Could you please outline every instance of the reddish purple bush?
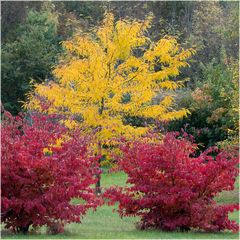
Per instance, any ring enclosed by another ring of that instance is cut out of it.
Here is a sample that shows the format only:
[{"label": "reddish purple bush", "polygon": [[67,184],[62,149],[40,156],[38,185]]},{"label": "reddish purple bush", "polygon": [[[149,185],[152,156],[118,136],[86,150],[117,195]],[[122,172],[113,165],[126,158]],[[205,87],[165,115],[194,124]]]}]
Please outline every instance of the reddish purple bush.
[{"label": "reddish purple bush", "polygon": [[128,176],[128,186],[123,188],[111,188],[105,192],[105,197],[110,198],[110,203],[119,202],[118,211],[121,217],[126,216],[140,216],[141,220],[139,224],[141,229],[153,228],[170,231],[177,230],[185,230],[196,229],[214,232],[224,230],[238,231],[238,227],[237,223],[228,219],[228,213],[238,208],[238,205],[224,205],[220,206],[213,200],[216,195],[224,190],[233,190],[235,181],[238,174],[238,158],[236,153],[220,151],[216,148],[210,148],[198,157],[193,156],[197,146],[185,138],[179,138],[179,133],[168,133],[165,137],[162,143],[155,144],[136,142],[126,143],[122,148],[124,157],[119,162],[119,166]]},{"label": "reddish purple bush", "polygon": [[[1,180],[1,197],[2,210],[1,219],[6,228],[10,228],[18,232],[27,232],[30,226],[39,226],[46,225],[51,228],[58,226],[54,231],[61,232],[65,223],[74,222],[80,222],[81,218],[89,208],[96,208],[100,202],[96,197],[92,185],[96,183],[96,174],[99,174],[98,161],[99,157],[90,157],[88,150],[89,139],[81,137],[80,132],[68,133],[68,137],[63,137],[66,133],[67,129],[56,122],[54,117],[43,116],[39,117],[35,116],[32,120],[32,125],[28,124],[27,121],[20,117],[12,117],[9,113],[6,118],[2,123],[2,132],[1,139],[2,143]],[[71,199],[76,198],[82,199],[81,204],[72,204]],[[59,141],[60,138],[66,139],[63,142]]]}]

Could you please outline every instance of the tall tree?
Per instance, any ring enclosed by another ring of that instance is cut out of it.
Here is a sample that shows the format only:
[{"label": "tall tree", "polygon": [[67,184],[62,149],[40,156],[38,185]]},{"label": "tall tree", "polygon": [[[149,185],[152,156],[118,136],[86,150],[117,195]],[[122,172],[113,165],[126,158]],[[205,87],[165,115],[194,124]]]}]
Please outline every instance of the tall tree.
[{"label": "tall tree", "polygon": [[[58,81],[47,84],[36,84],[35,92],[30,95],[30,102],[27,106],[31,109],[36,109],[50,113],[55,112],[68,115],[74,121],[67,121],[66,124],[72,126],[78,124],[74,119],[78,116],[80,120],[80,127],[88,132],[95,130],[98,144],[98,153],[102,155],[102,146],[112,146],[112,139],[123,135],[128,138],[145,134],[149,127],[136,127],[126,123],[125,116],[136,117],[148,117],[157,118],[163,120],[170,120],[180,118],[187,115],[188,109],[181,109],[175,112],[172,108],[173,98],[170,94],[165,94],[160,102],[153,104],[151,99],[161,90],[174,90],[182,85],[182,82],[176,82],[173,79],[180,74],[180,69],[189,65],[186,61],[194,52],[194,49],[183,50],[174,38],[168,37],[161,39],[157,42],[152,42],[145,34],[151,25],[151,16],[142,21],[118,20],[115,24],[113,14],[107,13],[102,25],[94,32],[97,34],[88,34],[80,36],[75,36],[72,40],[66,41],[63,44],[66,50],[63,61],[55,68],[54,74]],[[43,108],[41,103],[42,99],[49,103],[48,108]]]},{"label": "tall tree", "polygon": [[27,15],[27,13],[29,9],[40,10],[42,3],[41,1],[1,1],[1,38],[2,42],[6,42],[10,39],[12,40],[16,38],[16,28],[17,28],[19,24],[23,23],[26,19]]},{"label": "tall tree", "polygon": [[1,83],[2,91],[1,99],[6,109],[14,114],[18,113],[21,109],[21,105],[20,101],[25,101],[25,94],[31,89],[30,82],[32,78],[40,82],[51,76],[51,68],[56,62],[59,49],[57,40],[57,28],[58,22],[56,13],[51,9],[47,8],[39,12],[31,10],[28,13],[26,22],[18,27],[17,32],[18,37],[14,41],[3,44],[2,49],[2,70],[1,74],[2,84]]},{"label": "tall tree", "polygon": [[47,111],[61,113],[69,115],[82,115],[81,125],[89,129],[94,129],[100,126],[99,136],[99,140],[104,140],[115,136],[119,136],[124,133],[130,136],[144,133],[148,128],[136,128],[132,126],[124,124],[123,117],[126,115],[144,117],[151,117],[166,120],[184,117],[188,112],[185,108],[175,112],[172,108],[173,98],[169,93],[156,105],[152,105],[152,98],[161,90],[174,90],[182,85],[181,81],[174,81],[173,79],[180,74],[180,69],[189,65],[186,61],[194,52],[193,48],[186,50],[181,47],[174,38],[168,37],[161,39],[157,42],[152,42],[145,34],[147,30],[151,25],[151,17],[141,21],[121,20],[114,23],[114,18],[112,14],[107,14],[101,26],[96,31],[96,35],[92,35],[88,34],[80,36],[75,36],[72,40],[66,41],[63,44],[66,50],[63,61],[55,68],[53,72],[58,81],[47,84],[36,84],[35,93],[30,96],[30,100],[29,107],[42,110],[39,98],[39,95],[51,103]]}]

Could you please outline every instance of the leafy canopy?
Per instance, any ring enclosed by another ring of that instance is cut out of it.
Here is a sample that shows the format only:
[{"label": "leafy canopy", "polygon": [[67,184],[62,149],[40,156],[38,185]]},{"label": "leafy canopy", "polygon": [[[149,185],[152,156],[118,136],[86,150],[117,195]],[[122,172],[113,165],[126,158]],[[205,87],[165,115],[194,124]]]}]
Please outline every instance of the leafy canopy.
[{"label": "leafy canopy", "polygon": [[29,11],[25,22],[16,28],[16,36],[13,41],[10,41],[2,45],[2,87],[2,95],[1,99],[5,108],[15,114],[21,111],[21,102],[26,100],[25,95],[31,88],[30,83],[31,79],[35,79],[38,82],[43,82],[45,78],[51,77],[51,69],[57,60],[57,56],[60,50],[58,46],[57,32],[58,22],[56,13],[50,9],[47,9],[40,12],[31,10]]},{"label": "leafy canopy", "polygon": [[[156,42],[152,42],[147,35],[147,31],[151,26],[152,16],[148,16],[144,21],[124,19],[114,22],[114,17],[111,13],[107,13],[101,26],[95,29],[92,34],[76,35],[73,39],[63,42],[66,52],[62,61],[53,72],[58,81],[47,84],[35,84],[35,94],[29,95],[30,101],[28,107],[51,113],[57,112],[72,116],[80,116],[82,128],[89,129],[100,128],[99,135],[99,140],[104,140],[120,136],[123,134],[127,137],[144,134],[148,127],[137,128],[123,123],[124,116],[144,117],[146,118],[150,117],[165,120],[181,118],[189,113],[187,109],[181,109],[175,112],[172,108],[174,97],[170,94],[165,94],[159,104],[153,104],[152,100],[158,91],[164,90],[168,93],[183,85],[183,82],[174,80],[180,73],[181,68],[188,66],[187,59],[194,53],[193,49],[184,50],[173,37],[166,37]],[[43,99],[51,103],[47,109],[43,110],[41,103]],[[74,121],[68,121],[69,124],[74,124]]]}]

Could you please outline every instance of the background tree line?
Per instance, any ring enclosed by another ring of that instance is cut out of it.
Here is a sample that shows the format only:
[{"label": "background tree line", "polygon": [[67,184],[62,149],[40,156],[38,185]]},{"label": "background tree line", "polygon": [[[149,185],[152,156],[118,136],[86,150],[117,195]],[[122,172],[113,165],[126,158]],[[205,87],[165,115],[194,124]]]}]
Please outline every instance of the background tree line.
[{"label": "background tree line", "polygon": [[2,1],[2,32],[2,102],[5,108],[15,115],[20,111],[27,92],[31,90],[31,81],[40,82],[52,79],[52,68],[57,64],[59,57],[63,52],[60,42],[67,39],[77,32],[87,31],[98,24],[103,18],[105,11],[112,11],[117,19],[128,17],[142,19],[151,11],[154,15],[153,25],[148,34],[153,39],[158,39],[167,34],[176,36],[186,47],[195,45],[197,52],[192,61],[191,67],[181,74],[191,79],[186,83],[186,88],[176,92],[177,96],[176,108],[187,107],[193,113],[187,118],[169,123],[166,128],[173,130],[178,130],[184,126],[188,126],[189,131],[197,137],[200,130],[204,133],[199,141],[209,145],[236,136],[238,131],[238,47],[239,40],[238,21],[239,11],[238,2],[219,1],[211,2],[180,1],[122,2],[83,2],[75,1],[53,2],[30,2],[18,1],[14,2]]}]

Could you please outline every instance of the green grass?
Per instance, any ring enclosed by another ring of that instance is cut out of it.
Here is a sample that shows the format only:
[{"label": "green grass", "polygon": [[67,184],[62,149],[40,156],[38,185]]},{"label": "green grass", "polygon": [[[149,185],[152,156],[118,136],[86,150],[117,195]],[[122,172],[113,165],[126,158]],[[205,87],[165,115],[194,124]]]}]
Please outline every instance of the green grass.
[{"label": "green grass", "polygon": [[[54,235],[47,235],[45,232],[46,228],[41,228],[38,233],[31,233],[28,235],[20,235],[22,234],[15,235],[5,230],[2,231],[2,238],[7,239],[32,239],[30,238],[39,239],[84,239],[114,239],[118,238],[127,239],[134,239],[138,238],[143,239],[238,239],[239,235],[228,232],[220,233],[206,233],[194,231],[184,233],[180,232],[166,232],[153,230],[141,231],[136,229],[135,225],[139,218],[130,217],[121,219],[116,212],[112,212],[113,208],[105,205],[99,208],[98,208],[96,212],[90,211],[83,219],[81,224],[74,223],[66,225],[64,234]],[[118,172],[116,173],[104,173],[102,177],[102,187],[108,187],[114,185],[125,185],[126,177],[122,172]],[[225,192],[216,198],[220,204],[221,203],[238,202],[238,188],[239,180],[236,184],[236,190],[229,192]],[[238,212],[235,212],[230,215],[230,218],[239,222]]]},{"label": "green grass", "polygon": [[219,196],[216,197],[216,199],[219,204],[234,203],[239,203],[239,177],[235,183],[235,190],[233,191],[226,191],[222,192]]}]

